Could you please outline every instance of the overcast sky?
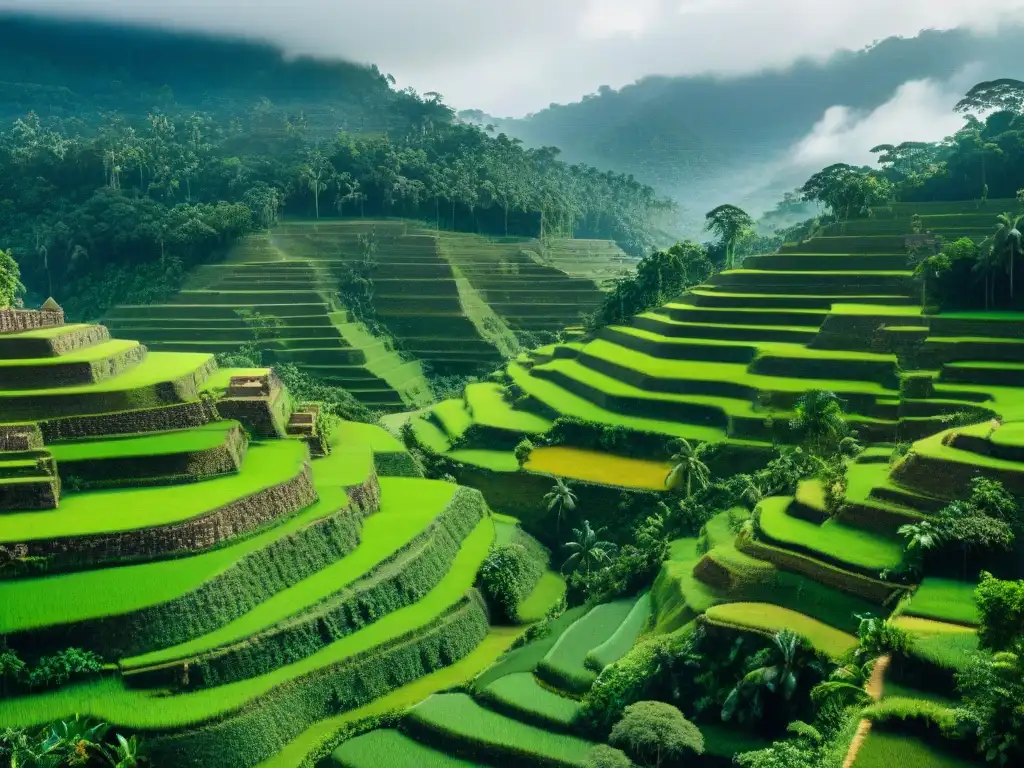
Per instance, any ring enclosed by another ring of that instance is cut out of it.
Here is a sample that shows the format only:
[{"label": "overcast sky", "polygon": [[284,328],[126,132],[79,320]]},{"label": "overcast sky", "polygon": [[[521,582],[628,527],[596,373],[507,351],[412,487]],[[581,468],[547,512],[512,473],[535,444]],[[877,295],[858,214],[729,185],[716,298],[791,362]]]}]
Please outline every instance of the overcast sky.
[{"label": "overcast sky", "polygon": [[947,29],[964,25],[984,31],[1012,19],[1024,19],[1024,0],[513,0],[118,0],[0,0],[0,9],[82,14],[108,19],[152,22],[192,29],[246,34],[279,43],[288,51],[372,62],[420,92],[439,91],[457,108],[478,108],[499,116],[519,116],[554,103],[574,102],[603,83],[618,88],[648,74],[743,73],[785,65],[802,56],[825,57],[843,47],[856,49],[891,35],[912,36],[923,28]]}]

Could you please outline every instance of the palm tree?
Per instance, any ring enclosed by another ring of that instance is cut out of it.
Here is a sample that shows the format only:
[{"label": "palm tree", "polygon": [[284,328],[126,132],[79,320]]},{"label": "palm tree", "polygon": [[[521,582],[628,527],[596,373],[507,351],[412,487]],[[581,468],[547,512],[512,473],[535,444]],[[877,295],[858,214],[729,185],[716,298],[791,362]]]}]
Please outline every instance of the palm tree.
[{"label": "palm tree", "polygon": [[556,513],[556,530],[558,530],[565,511],[573,512],[576,508],[577,497],[570,487],[562,478],[555,477],[555,484],[543,498],[548,512]]},{"label": "palm tree", "polygon": [[754,718],[759,719],[763,711],[764,692],[781,695],[784,701],[790,701],[796,689],[800,674],[800,651],[804,642],[797,634],[789,630],[784,630],[773,635],[771,649],[775,662],[758,668],[746,674],[728,695],[723,705],[721,716],[724,721],[730,720],[736,712],[741,702],[747,700],[751,701]]},{"label": "palm tree", "polygon": [[865,703],[872,698],[866,689],[866,687],[877,659],[872,659],[863,664],[851,663],[841,666],[834,670],[829,679],[815,686],[810,693],[812,701],[820,707],[830,701],[836,701],[843,707]]},{"label": "palm tree", "polygon": [[753,232],[754,221],[745,211],[733,205],[726,204],[717,207],[707,213],[705,231],[714,233],[722,240],[726,253],[725,269],[734,269],[734,255],[736,243],[744,237]]},{"label": "palm tree", "polygon": [[770,481],[766,478],[757,479],[745,474],[740,476],[743,483],[743,488],[740,494],[740,500],[751,510],[755,509],[760,502],[765,498],[770,495]]},{"label": "palm tree", "polygon": [[972,267],[972,271],[975,275],[977,280],[982,281],[984,286],[985,309],[989,309],[994,300],[995,276],[999,266],[998,259],[994,243],[988,240],[979,246],[975,263]]},{"label": "palm tree", "polygon": [[898,534],[905,539],[905,549],[908,559],[916,570],[922,566],[925,552],[935,549],[944,542],[944,537],[939,529],[931,522],[926,519],[916,523],[904,524],[898,528]]},{"label": "palm tree", "polygon": [[1014,270],[1014,264],[1017,258],[1022,255],[1022,235],[1018,227],[1024,215],[1016,215],[1008,212],[1000,214],[997,218],[997,230],[994,237],[993,246],[996,258],[1001,262],[1005,260],[1007,265],[1006,269],[1010,282],[1010,297],[1013,298],[1015,285]]},{"label": "palm tree", "polygon": [[824,456],[829,449],[838,445],[849,431],[839,398],[833,392],[815,389],[806,392],[797,403],[794,417],[791,421],[791,427],[803,436],[812,452],[819,457]]},{"label": "palm tree", "polygon": [[592,567],[610,560],[616,549],[615,544],[598,538],[606,530],[602,528],[596,530],[592,529],[588,520],[584,520],[582,529],[573,529],[575,540],[565,543],[564,547],[570,551],[570,555],[562,565],[562,573],[571,572],[584,568],[589,579]]},{"label": "palm tree", "polygon": [[677,490],[684,487],[687,498],[692,495],[694,482],[701,489],[706,488],[710,482],[710,470],[701,458],[705,450],[703,443],[695,449],[685,438],[678,438],[677,443],[677,449],[671,460],[673,465],[665,480],[666,487],[672,490]]}]

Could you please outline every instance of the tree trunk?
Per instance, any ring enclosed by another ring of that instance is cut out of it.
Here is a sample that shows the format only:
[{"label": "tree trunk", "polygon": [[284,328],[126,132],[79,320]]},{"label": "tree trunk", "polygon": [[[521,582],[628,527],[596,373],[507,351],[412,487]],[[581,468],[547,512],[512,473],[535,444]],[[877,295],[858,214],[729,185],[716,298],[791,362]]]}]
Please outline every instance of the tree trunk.
[{"label": "tree trunk", "polygon": [[451,202],[451,219],[452,223],[451,227],[452,231],[456,231],[455,220],[455,209],[456,205],[454,199]]},{"label": "tree trunk", "polygon": [[435,196],[435,228],[438,232],[440,228],[439,225],[439,197]]},{"label": "tree trunk", "polygon": [[507,238],[508,235],[508,220],[509,206],[507,201],[504,206],[504,233]]},{"label": "tree trunk", "polygon": [[319,218],[319,192],[314,191],[315,205],[315,214],[317,221]]}]

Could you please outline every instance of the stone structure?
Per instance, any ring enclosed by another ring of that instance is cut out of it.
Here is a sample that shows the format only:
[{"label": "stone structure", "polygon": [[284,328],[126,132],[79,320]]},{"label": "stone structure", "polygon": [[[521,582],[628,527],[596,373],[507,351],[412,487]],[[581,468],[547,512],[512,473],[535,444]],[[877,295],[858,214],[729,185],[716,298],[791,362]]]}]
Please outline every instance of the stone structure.
[{"label": "stone structure", "polygon": [[0,309],[0,333],[14,333],[63,325],[65,321],[63,309],[50,297],[39,310],[11,309]]}]

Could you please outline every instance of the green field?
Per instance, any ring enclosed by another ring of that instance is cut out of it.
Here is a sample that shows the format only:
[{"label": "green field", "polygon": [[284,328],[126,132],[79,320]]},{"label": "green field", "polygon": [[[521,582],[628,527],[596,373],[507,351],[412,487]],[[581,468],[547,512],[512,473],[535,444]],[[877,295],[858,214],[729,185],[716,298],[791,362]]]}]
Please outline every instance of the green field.
[{"label": "green field", "polygon": [[870,734],[859,751],[854,768],[891,768],[896,765],[902,768],[969,768],[983,764],[951,755],[919,739],[902,734],[888,733],[876,730]]},{"label": "green field", "polygon": [[940,578],[930,577],[924,579],[903,611],[904,615],[913,616],[966,625],[979,625],[980,615],[974,595],[976,584]]},{"label": "green field", "polygon": [[383,561],[392,556],[430,525],[454,494],[456,487],[448,483],[397,478],[381,478],[382,501],[381,510],[364,521],[361,536],[361,544],[347,556],[323,569],[291,588],[280,592],[231,623],[214,632],[173,647],[123,660],[121,665],[127,670],[165,663],[172,660],[194,657],[217,648],[239,642],[315,605],[344,589]]},{"label": "green field", "polygon": [[482,691],[479,697],[485,702],[502,711],[510,712],[516,716],[542,726],[566,729],[570,728],[579,710],[580,704],[576,701],[553,692],[543,687],[532,674],[523,672],[511,674],[498,679]]},{"label": "green field", "polygon": [[471,585],[493,539],[493,525],[485,519],[465,542],[452,567],[439,584],[419,601],[386,616],[363,629],[325,647],[312,656],[258,677],[209,689],[167,696],[161,692],[129,689],[118,679],[106,677],[93,682],[67,686],[56,691],[0,701],[0,727],[44,723],[80,713],[132,728],[170,728],[199,723],[237,711],[277,687],[311,672],[323,669],[427,624],[457,602]]},{"label": "green field", "polygon": [[384,729],[374,731],[346,742],[332,753],[332,758],[335,763],[346,768],[377,768],[382,765],[393,766],[397,768],[474,768],[480,764],[449,756],[425,746],[396,730]]},{"label": "green field", "polygon": [[188,430],[87,440],[82,440],[53,444],[49,449],[55,460],[69,462],[93,459],[120,458],[134,456],[155,456],[206,451],[223,444],[229,431],[237,426],[237,422],[217,422]]},{"label": "green field", "polygon": [[769,633],[774,633],[788,629],[808,639],[814,647],[834,657],[840,657],[857,645],[857,639],[852,635],[842,632],[804,615],[784,608],[766,603],[730,603],[711,607],[706,613],[707,617],[715,622],[758,630]]},{"label": "green field", "polygon": [[408,717],[417,734],[428,734],[428,741],[442,748],[448,746],[472,753],[491,754],[498,752],[511,761],[544,759],[548,765],[575,767],[585,765],[586,757],[593,744],[581,738],[552,732],[514,720],[484,708],[466,694],[444,694],[432,696],[411,710]]},{"label": "green field", "polygon": [[768,539],[785,545],[796,546],[814,556],[823,557],[840,564],[862,570],[878,572],[890,568],[896,568],[902,562],[902,546],[898,541],[881,537],[870,532],[852,527],[836,520],[829,520],[819,525],[788,514],[787,509],[791,500],[787,497],[776,497],[764,500],[760,505],[761,515],[760,520],[761,530]]},{"label": "green field", "polygon": [[275,441],[250,447],[240,474],[170,487],[145,487],[66,495],[58,509],[0,515],[0,543],[41,539],[64,538],[93,534],[135,530],[185,521],[211,512],[226,504],[291,480],[302,471],[309,452],[303,443],[289,441]]},{"label": "green field", "polygon": [[615,634],[620,626],[630,616],[635,600],[619,600],[614,602],[600,605],[592,609],[565,632],[543,658],[537,668],[538,674],[549,684],[570,692],[584,692],[593,682],[597,675],[586,664],[588,654]]}]

